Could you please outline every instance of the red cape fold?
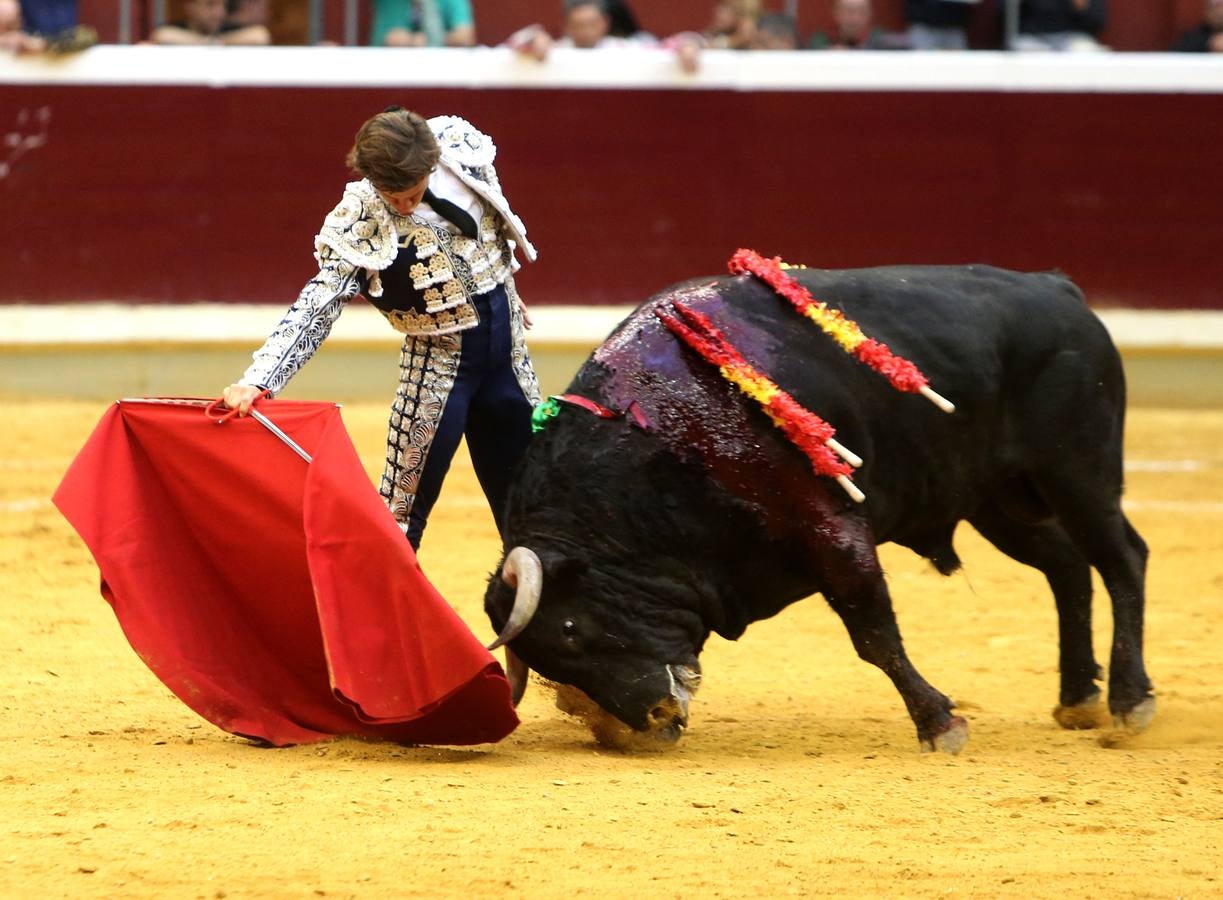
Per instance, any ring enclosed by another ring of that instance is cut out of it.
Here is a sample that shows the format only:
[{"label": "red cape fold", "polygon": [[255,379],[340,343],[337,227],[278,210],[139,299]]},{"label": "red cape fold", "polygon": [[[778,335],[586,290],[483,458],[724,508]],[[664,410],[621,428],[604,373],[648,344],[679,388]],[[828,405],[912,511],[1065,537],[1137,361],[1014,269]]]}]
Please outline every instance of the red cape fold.
[{"label": "red cape fold", "polygon": [[110,408],[70,467],[52,499],[90,548],[101,572],[101,588],[132,647],[152,671],[188,706],[223,730],[280,746],[348,735],[410,743],[465,745],[499,741],[518,725],[503,670],[422,573],[414,553],[364,472],[335,404],[283,401],[259,405],[275,424],[313,457],[310,464],[251,417],[218,422],[205,414],[206,401],[124,400]]}]

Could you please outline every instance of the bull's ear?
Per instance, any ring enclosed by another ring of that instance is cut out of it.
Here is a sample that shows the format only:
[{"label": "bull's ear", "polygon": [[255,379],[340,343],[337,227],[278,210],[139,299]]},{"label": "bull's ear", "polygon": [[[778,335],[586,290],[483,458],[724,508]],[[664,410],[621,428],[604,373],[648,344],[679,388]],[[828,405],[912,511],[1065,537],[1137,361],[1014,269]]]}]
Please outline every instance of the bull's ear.
[{"label": "bull's ear", "polygon": [[589,561],[585,558],[559,554],[546,554],[541,556],[544,572],[544,587],[557,585],[572,581],[584,575],[589,569]]}]

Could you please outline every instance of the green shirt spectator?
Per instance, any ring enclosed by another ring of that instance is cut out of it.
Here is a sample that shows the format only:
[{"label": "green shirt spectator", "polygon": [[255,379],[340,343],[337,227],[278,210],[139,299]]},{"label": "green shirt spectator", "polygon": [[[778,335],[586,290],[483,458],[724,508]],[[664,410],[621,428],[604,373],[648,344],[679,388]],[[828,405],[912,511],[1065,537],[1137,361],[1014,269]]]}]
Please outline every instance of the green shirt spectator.
[{"label": "green shirt spectator", "polygon": [[374,0],[374,12],[370,44],[376,46],[423,47],[428,46],[473,46],[475,42],[474,18],[469,0]]}]

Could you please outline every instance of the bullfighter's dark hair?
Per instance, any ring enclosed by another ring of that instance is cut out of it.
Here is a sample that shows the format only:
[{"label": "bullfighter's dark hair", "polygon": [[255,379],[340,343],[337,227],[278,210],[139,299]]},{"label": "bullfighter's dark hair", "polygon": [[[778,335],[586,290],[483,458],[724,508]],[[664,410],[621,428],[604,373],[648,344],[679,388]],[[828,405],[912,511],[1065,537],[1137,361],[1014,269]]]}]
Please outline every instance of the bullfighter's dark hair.
[{"label": "bullfighter's dark hair", "polygon": [[354,171],[368,179],[378,189],[392,192],[405,190],[417,184],[434,170],[440,155],[440,149],[426,120],[418,114],[397,106],[392,106],[368,119],[357,132],[353,145],[347,156],[347,165]]}]

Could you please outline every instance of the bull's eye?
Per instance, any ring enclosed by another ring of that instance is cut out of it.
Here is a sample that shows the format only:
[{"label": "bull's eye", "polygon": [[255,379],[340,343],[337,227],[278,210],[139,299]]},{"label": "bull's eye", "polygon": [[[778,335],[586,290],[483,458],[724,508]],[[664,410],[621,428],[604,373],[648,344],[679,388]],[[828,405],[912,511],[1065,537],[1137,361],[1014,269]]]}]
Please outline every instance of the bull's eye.
[{"label": "bull's eye", "polygon": [[565,619],[562,623],[562,632],[565,637],[571,638],[577,635],[577,624],[571,619]]}]

